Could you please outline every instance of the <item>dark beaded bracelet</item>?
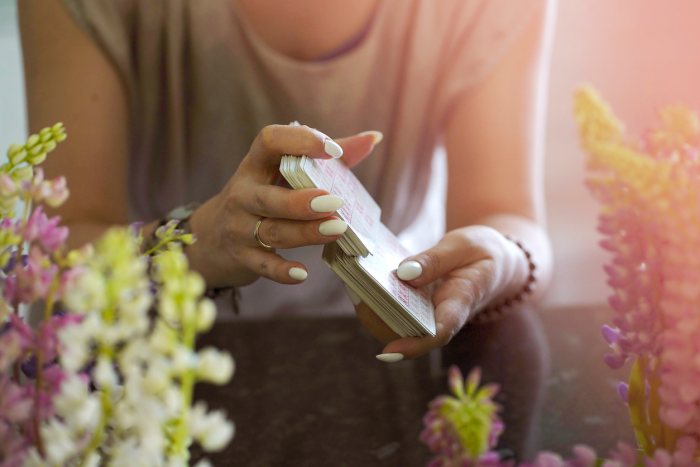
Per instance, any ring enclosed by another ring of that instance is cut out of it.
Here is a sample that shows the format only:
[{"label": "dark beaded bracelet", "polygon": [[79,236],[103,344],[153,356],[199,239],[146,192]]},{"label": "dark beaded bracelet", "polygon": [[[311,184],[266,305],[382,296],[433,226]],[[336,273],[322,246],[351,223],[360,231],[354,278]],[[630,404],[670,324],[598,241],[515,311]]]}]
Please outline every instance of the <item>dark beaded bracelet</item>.
[{"label": "dark beaded bracelet", "polygon": [[483,324],[492,322],[501,318],[509,308],[520,303],[535,290],[537,277],[537,267],[533,260],[530,252],[523,246],[521,242],[506,234],[505,238],[514,243],[525,255],[528,262],[529,273],[526,282],[521,290],[516,294],[501,300],[481,310],[470,320],[469,324]]}]

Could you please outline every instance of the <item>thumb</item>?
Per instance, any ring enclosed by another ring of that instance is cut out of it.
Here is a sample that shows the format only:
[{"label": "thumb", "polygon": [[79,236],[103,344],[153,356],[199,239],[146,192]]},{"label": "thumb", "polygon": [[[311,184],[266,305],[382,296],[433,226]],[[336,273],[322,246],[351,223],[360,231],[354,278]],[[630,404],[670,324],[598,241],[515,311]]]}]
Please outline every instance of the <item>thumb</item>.
[{"label": "thumb", "polygon": [[435,246],[412,257],[407,258],[397,267],[397,274],[398,278],[407,282],[414,287],[422,287],[438,280],[455,269],[464,265],[464,253],[465,249],[456,243],[454,239],[446,236]]},{"label": "thumb", "polygon": [[371,153],[373,149],[383,138],[382,133],[377,131],[367,131],[356,135],[334,140],[343,150],[343,155],[342,160],[348,167],[352,168],[360,162]]}]

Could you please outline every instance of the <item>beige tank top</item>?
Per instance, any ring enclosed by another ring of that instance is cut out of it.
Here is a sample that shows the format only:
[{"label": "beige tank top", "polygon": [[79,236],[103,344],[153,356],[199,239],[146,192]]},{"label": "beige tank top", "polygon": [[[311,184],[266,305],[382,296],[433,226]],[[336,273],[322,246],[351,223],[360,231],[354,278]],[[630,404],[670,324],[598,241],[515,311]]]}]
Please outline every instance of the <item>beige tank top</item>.
[{"label": "beige tank top", "polygon": [[[130,208],[134,220],[153,220],[177,205],[206,200],[220,191],[237,168],[260,129],[269,124],[285,124],[296,120],[336,138],[371,129],[384,132],[384,141],[354,171],[382,208],[382,220],[395,234],[408,230],[405,239],[416,249],[437,242],[444,210],[437,195],[433,207],[421,210],[430,190],[444,190],[445,174],[433,173],[433,159],[448,113],[461,94],[490,73],[533,15],[547,0],[381,0],[362,40],[341,54],[322,61],[296,61],[273,50],[257,36],[233,0],[61,0],[70,14],[111,60],[129,90],[131,110],[130,185]],[[350,302],[344,295],[341,282],[321,263],[319,246],[280,252],[284,256],[306,264],[310,277],[300,286],[284,286],[265,279],[242,289],[241,316],[260,317],[287,314],[325,315],[352,311]]]}]

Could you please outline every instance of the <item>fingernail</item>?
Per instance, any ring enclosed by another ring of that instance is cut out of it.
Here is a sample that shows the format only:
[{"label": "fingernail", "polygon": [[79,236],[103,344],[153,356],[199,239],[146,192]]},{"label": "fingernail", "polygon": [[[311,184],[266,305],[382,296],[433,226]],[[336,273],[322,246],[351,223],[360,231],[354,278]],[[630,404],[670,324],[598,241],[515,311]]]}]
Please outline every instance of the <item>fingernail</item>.
[{"label": "fingernail", "polygon": [[343,155],[343,151],[340,145],[330,139],[326,139],[324,143],[324,149],[327,154],[334,158],[339,158]]},{"label": "fingernail", "polygon": [[388,363],[392,363],[397,362],[403,360],[404,356],[403,354],[399,353],[387,353],[383,354],[380,354],[376,356],[377,359],[384,362]]},{"label": "fingernail", "polygon": [[321,213],[330,212],[334,212],[340,209],[344,205],[344,201],[341,197],[334,195],[322,195],[312,199],[310,205],[312,211]]},{"label": "fingernail", "polygon": [[372,135],[373,139],[373,145],[377,145],[379,143],[383,140],[383,135],[381,132],[377,131],[367,131],[359,133],[359,136]]},{"label": "fingernail", "polygon": [[345,221],[338,219],[332,219],[324,222],[320,224],[319,228],[319,232],[323,235],[327,236],[331,236],[343,234],[347,228],[347,224]]},{"label": "fingernail", "polygon": [[397,276],[402,280],[408,281],[413,280],[421,276],[422,272],[422,268],[421,264],[416,261],[408,261],[403,263],[398,267],[397,272]]},{"label": "fingernail", "polygon": [[306,279],[308,275],[307,271],[301,268],[293,267],[289,269],[289,274],[293,279],[302,281]]},{"label": "fingernail", "polygon": [[346,284],[344,284],[345,288],[347,294],[354,306],[360,305],[361,301],[361,297],[352,289]]}]

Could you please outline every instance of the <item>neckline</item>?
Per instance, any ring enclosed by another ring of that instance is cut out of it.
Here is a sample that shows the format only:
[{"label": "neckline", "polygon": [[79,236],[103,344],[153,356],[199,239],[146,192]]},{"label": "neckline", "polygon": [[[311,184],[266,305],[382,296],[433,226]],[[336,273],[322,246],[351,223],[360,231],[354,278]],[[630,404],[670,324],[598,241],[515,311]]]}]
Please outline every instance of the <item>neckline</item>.
[{"label": "neckline", "polygon": [[[234,20],[238,21],[242,28],[245,37],[249,40],[253,47],[259,54],[277,62],[296,68],[321,69],[339,64],[361,55],[367,50],[374,37],[378,34],[378,24],[382,19],[385,9],[386,0],[379,0],[369,21],[370,25],[364,24],[358,34],[365,30],[364,34],[360,41],[348,50],[329,58],[319,57],[319,59],[303,60],[291,57],[273,48],[258,35],[245,14],[235,1],[228,1]],[[340,44],[342,48],[346,44]],[[332,55],[335,50],[330,51]]]}]

